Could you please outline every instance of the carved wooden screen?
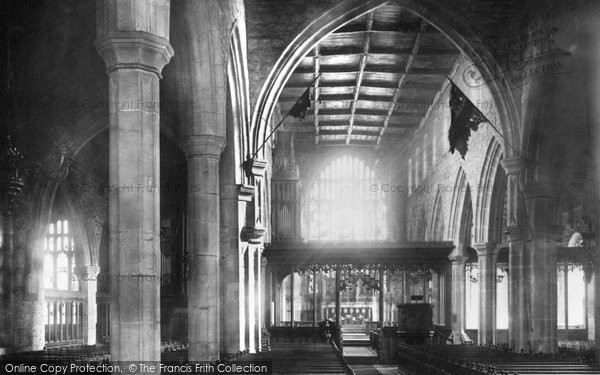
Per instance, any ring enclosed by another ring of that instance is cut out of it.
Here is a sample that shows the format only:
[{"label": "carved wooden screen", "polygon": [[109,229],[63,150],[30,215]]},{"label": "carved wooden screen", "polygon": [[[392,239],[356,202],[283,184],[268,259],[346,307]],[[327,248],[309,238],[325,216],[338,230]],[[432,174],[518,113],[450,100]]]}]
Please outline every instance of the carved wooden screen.
[{"label": "carved wooden screen", "polygon": [[333,161],[322,170],[313,184],[308,196],[308,240],[313,241],[375,241],[387,239],[387,211],[381,188],[373,170],[361,160],[348,155],[345,155]]}]

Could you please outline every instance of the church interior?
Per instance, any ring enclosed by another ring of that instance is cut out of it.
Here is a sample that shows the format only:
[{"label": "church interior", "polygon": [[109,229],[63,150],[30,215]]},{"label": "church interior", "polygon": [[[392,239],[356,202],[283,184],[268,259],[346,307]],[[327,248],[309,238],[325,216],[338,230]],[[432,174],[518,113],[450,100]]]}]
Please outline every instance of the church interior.
[{"label": "church interior", "polygon": [[20,363],[100,364],[153,361],[217,364],[254,363],[247,373],[265,373],[258,364],[267,363],[269,373],[313,374],[600,374],[600,277],[600,250],[596,244],[600,135],[600,3],[595,1],[522,0],[5,0],[0,6],[0,101],[0,363],[7,374]]}]

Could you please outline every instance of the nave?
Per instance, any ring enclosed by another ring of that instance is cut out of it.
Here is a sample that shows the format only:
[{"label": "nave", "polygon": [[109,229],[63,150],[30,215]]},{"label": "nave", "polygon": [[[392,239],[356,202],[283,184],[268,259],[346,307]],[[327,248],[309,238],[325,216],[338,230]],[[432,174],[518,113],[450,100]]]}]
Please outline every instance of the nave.
[{"label": "nave", "polygon": [[[600,364],[600,267],[598,182],[600,178],[600,2],[589,0],[288,0],[4,0],[0,11],[0,116],[0,352],[4,359],[80,363],[170,360],[214,363],[271,356],[278,371],[395,371],[435,374],[505,372],[595,371]],[[403,313],[421,310],[414,320]],[[418,333],[405,327],[418,323]]]}]

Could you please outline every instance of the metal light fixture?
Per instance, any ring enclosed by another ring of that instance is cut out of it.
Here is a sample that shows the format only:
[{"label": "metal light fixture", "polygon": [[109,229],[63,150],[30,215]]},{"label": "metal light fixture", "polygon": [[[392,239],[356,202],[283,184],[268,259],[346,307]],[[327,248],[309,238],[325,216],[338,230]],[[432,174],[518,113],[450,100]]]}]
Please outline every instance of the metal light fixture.
[{"label": "metal light fixture", "polygon": [[15,197],[20,194],[25,185],[23,177],[22,168],[23,157],[15,145],[14,141],[10,135],[7,135],[4,140],[1,147],[2,147],[0,157],[4,167],[0,173],[2,184],[2,200],[3,208],[8,211],[12,210]]}]

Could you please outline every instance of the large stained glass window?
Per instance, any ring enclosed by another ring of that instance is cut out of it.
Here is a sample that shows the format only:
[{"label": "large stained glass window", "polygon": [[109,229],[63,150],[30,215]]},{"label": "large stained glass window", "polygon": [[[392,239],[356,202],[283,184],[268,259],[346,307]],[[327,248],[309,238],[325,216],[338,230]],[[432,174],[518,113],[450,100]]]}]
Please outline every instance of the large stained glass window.
[{"label": "large stained glass window", "polygon": [[384,198],[385,190],[376,178],[373,170],[360,159],[347,154],[336,159],[322,169],[310,188],[308,196],[308,241],[379,241],[387,239],[387,211]]}]

